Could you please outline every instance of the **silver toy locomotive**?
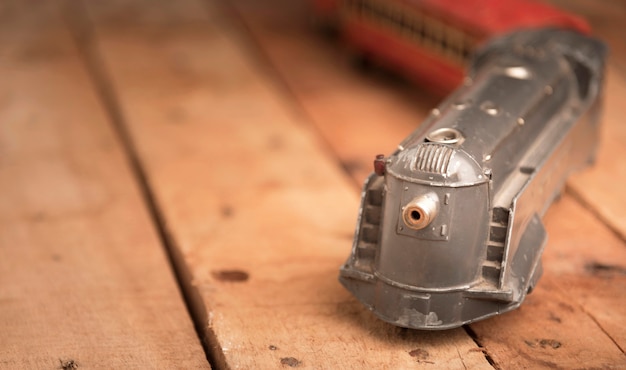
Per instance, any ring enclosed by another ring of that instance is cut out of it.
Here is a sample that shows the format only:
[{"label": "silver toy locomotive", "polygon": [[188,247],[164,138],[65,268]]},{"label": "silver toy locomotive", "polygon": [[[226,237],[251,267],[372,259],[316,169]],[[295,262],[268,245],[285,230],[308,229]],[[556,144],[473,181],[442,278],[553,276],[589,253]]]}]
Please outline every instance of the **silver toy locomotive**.
[{"label": "silver toy locomotive", "polygon": [[551,203],[560,193],[569,174],[593,162],[599,135],[600,97],[606,49],[601,42],[572,31],[543,29],[517,32],[491,42],[474,57],[466,82],[437,108],[422,125],[399,145],[398,150],[388,157],[378,156],[374,163],[375,171],[365,182],[352,252],[340,271],[340,282],[381,319],[402,327],[437,330],[456,327],[517,308],[537,283],[542,273],[541,257],[547,237],[541,218]]}]

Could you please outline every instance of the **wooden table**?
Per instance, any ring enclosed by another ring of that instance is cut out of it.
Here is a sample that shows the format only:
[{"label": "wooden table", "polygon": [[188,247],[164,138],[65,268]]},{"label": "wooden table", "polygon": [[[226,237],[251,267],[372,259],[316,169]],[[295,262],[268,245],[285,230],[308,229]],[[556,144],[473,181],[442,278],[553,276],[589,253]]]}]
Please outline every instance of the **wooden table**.
[{"label": "wooden table", "polygon": [[311,27],[305,3],[287,0],[84,1],[44,2],[13,0],[0,6],[0,307],[0,369],[105,368],[389,368],[626,368],[626,164],[626,130],[623,124],[626,102],[626,6],[620,1],[560,1],[560,5],[587,16],[596,31],[612,48],[607,71],[606,102],[600,154],[594,167],[571,178],[561,199],[544,218],[550,238],[544,256],[545,273],[538,287],[519,310],[462,328],[441,332],[420,332],[393,327],[375,318],[337,283],[338,268],[348,255],[358,206],[359,189],[376,153],[388,153],[419,124],[438,99],[380,68],[362,72],[352,67],[338,42],[323,37]]}]

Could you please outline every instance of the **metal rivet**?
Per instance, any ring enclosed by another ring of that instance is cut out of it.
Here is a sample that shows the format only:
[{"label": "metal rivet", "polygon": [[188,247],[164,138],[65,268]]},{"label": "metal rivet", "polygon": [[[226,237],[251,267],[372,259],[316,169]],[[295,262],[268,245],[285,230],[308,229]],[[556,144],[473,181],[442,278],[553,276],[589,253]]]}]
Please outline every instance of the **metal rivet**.
[{"label": "metal rivet", "polygon": [[447,224],[446,226],[445,224],[441,226],[440,233],[441,236],[446,236],[447,232]]},{"label": "metal rivet", "polygon": [[484,173],[487,178],[492,179],[492,169],[488,168],[484,170]]},{"label": "metal rivet", "polygon": [[522,66],[512,66],[504,69],[505,74],[510,77],[512,78],[521,79],[530,79],[532,76],[531,72],[526,67]]},{"label": "metal rivet", "polygon": [[480,108],[486,113],[492,116],[494,116],[498,115],[500,111],[498,106],[494,103],[491,101],[486,101],[481,104]]},{"label": "metal rivet", "polygon": [[453,102],[453,107],[458,110],[463,110],[467,108],[471,105],[471,101],[458,101],[454,103]]}]

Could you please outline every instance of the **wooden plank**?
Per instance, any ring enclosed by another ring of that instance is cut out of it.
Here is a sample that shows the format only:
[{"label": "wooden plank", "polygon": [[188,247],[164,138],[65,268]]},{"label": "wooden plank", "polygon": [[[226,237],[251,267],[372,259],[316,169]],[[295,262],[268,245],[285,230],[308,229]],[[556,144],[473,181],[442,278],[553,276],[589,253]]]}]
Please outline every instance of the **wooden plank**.
[{"label": "wooden plank", "polygon": [[108,121],[72,40],[53,3],[15,2],[4,3],[0,10],[0,179],[0,369],[146,368],[205,368],[209,366],[157,236],[119,142]]},{"label": "wooden plank", "polygon": [[[594,212],[583,207],[566,194],[560,203],[551,209],[546,219],[550,241],[544,257],[545,274],[539,286],[518,311],[471,326],[478,342],[482,344],[496,366],[533,368],[554,366],[565,367],[618,367],[624,365],[624,328],[626,324],[626,288],[624,243],[593,216]],[[394,90],[390,84],[381,82],[375,87],[366,77],[360,84],[345,64],[321,61],[333,59],[336,52],[333,45],[319,41],[305,24],[307,8],[285,1],[272,1],[271,4],[240,0],[235,3],[254,40],[314,121],[330,144],[344,161],[355,158],[360,162],[357,168],[368,168],[377,148],[393,148],[399,141],[390,141],[394,135],[405,136],[404,128],[412,125],[410,120],[401,121],[402,117],[411,117],[417,107],[408,100],[397,97],[407,93],[402,89]],[[398,102],[393,108],[376,115],[369,108],[380,104],[380,100]],[[350,132],[359,137],[357,145],[334,132]],[[297,55],[316,56],[310,63],[308,57],[302,57],[293,62]],[[337,100],[342,106],[340,115],[334,105]],[[422,117],[428,110],[421,108],[416,117]],[[315,93],[311,93],[310,83],[315,80]],[[353,172],[359,181],[364,175],[360,172]],[[609,100],[607,109],[618,109]],[[273,9],[273,11],[259,12],[258,8]],[[596,177],[596,187],[603,182]],[[378,96],[368,90],[377,89]],[[367,120],[368,125],[361,125],[362,120]],[[351,83],[352,89],[343,89]],[[318,97],[333,96],[327,100]]]},{"label": "wooden plank", "polygon": [[492,368],[463,330],[435,333],[409,332],[382,323],[360,307],[337,282],[338,268],[349,253],[358,202],[358,191],[342,172],[290,100],[280,91],[242,39],[213,2],[203,3],[190,0],[176,3],[139,1],[88,2],[88,11],[95,26],[99,52],[110,76],[129,128],[177,248],[201,298],[196,319],[206,326],[217,365],[241,368],[303,367],[308,368],[408,368],[418,363],[438,368]]}]

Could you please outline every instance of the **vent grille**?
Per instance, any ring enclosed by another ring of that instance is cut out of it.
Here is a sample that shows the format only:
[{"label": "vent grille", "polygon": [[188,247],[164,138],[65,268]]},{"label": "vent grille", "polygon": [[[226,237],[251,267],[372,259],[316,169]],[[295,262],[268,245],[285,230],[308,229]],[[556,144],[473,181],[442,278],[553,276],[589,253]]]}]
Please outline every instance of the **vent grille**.
[{"label": "vent grille", "polygon": [[418,171],[440,174],[447,174],[449,163],[454,150],[448,146],[439,144],[422,144],[418,149],[416,155],[414,169]]}]

